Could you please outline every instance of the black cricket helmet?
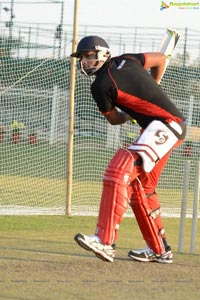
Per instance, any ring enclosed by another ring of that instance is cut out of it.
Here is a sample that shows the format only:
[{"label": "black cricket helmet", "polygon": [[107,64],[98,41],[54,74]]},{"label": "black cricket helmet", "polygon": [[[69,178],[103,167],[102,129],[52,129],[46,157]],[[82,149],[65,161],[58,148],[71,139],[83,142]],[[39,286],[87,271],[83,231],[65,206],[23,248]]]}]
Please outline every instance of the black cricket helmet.
[{"label": "black cricket helmet", "polygon": [[86,53],[84,52],[92,51],[96,52],[96,65],[89,69],[84,69],[84,67],[81,63],[81,61],[80,60],[81,68],[82,72],[90,76],[97,72],[98,69],[102,67],[102,66],[105,62],[110,56],[110,50],[108,45],[105,40],[100,37],[96,36],[87,36],[80,40],[78,44],[76,52],[72,53],[71,55],[72,57],[81,58],[81,54]]}]

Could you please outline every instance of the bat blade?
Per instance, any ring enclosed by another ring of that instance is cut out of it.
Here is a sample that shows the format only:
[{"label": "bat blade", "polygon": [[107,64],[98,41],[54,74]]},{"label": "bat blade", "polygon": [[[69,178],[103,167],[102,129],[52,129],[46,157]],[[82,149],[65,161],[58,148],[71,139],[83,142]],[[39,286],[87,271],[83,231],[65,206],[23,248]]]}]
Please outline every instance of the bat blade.
[{"label": "bat blade", "polygon": [[158,52],[164,53],[167,57],[169,59],[170,59],[176,46],[178,42],[180,37],[180,33],[173,29],[167,28],[166,32],[161,42],[160,46],[158,50]]}]

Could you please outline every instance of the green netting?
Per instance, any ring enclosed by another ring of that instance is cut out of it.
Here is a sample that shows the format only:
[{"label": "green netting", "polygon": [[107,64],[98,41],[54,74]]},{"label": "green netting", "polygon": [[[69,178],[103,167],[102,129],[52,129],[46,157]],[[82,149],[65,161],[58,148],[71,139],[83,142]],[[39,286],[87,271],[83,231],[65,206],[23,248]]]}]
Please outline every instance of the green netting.
[{"label": "green netting", "polygon": [[[72,35],[71,28],[63,32],[62,48],[58,47],[58,40],[54,45],[55,37],[54,32],[49,29],[46,39],[44,28],[37,31],[38,41],[43,38],[47,43],[30,43],[34,36],[34,30],[31,31],[32,35],[24,39],[23,44],[13,40],[10,51],[2,51],[6,49],[5,37],[1,40],[0,105],[0,125],[3,132],[3,138],[0,143],[0,214],[65,214],[67,195],[67,169],[69,110],[70,52],[64,45],[64,41],[69,42]],[[180,215],[183,182],[184,164],[186,160],[191,160],[188,194],[187,214],[191,215],[193,205],[194,191],[195,168],[200,156],[200,120],[199,97],[200,93],[199,82],[200,75],[199,66],[199,38],[200,32],[180,29],[182,36],[162,81],[162,86],[170,97],[177,105],[187,118],[189,125],[186,140],[183,145],[174,151],[161,177],[158,190],[163,209],[163,213],[171,216]],[[121,126],[110,126],[99,112],[90,94],[90,80],[84,77],[77,71],[76,77],[75,100],[74,129],[72,204],[72,214],[97,214],[101,193],[103,172],[109,160],[118,148],[127,145],[137,136],[139,131],[138,127],[128,123]],[[85,34],[99,34],[107,40],[114,56],[123,52],[156,51],[165,32],[165,28],[109,28],[87,27],[87,31],[80,27],[79,34],[80,39]],[[19,143],[13,141],[12,132],[18,125],[21,134]],[[32,132],[37,138],[36,143],[30,141],[29,136]]]}]

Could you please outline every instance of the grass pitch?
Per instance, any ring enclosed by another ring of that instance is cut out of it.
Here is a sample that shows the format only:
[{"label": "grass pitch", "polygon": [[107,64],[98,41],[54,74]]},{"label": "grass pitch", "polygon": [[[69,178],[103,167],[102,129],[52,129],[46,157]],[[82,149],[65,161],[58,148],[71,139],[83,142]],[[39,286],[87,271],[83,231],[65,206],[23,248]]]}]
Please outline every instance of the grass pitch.
[{"label": "grass pitch", "polygon": [[166,265],[155,263],[142,263],[131,261],[127,256],[128,251],[133,248],[143,247],[144,243],[134,218],[123,218],[119,234],[116,257],[114,263],[103,262],[95,257],[92,253],[85,251],[74,242],[73,237],[78,232],[89,234],[94,232],[96,218],[89,217],[41,216],[2,216],[0,222],[0,299],[39,300],[66,300],[89,299],[93,300],[106,299],[135,299],[175,300],[182,299],[187,300],[191,299],[196,300],[200,299],[200,285],[199,281],[200,265],[200,236],[196,240],[196,255],[188,255],[190,240],[191,220],[187,219],[186,224],[183,254],[177,254],[179,223],[179,219],[164,219],[164,224],[168,233],[168,239],[174,251],[174,264]]}]

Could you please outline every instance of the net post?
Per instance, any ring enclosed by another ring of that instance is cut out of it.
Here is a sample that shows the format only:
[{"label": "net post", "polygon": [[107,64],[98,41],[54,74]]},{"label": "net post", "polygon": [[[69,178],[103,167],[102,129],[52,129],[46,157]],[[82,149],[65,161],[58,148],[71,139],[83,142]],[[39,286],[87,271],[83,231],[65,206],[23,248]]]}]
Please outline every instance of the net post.
[{"label": "net post", "polygon": [[200,161],[197,161],[196,166],[195,180],[194,191],[193,211],[192,222],[191,240],[190,243],[190,254],[194,254],[195,252],[196,237],[197,229],[198,211],[199,200],[200,188]]},{"label": "net post", "polygon": [[[69,119],[68,140],[68,149],[67,170],[67,180],[66,201],[66,215],[71,215],[71,208],[72,186],[73,164],[73,151],[74,129],[74,104],[75,84],[76,62],[76,58],[72,57],[71,58],[71,63],[70,80],[70,84],[69,105]],[[79,0],[75,0],[74,3],[74,14],[73,31],[73,35],[72,52],[75,52],[76,50],[77,45],[78,41],[78,16]]]},{"label": "net post", "polygon": [[181,211],[180,220],[179,236],[178,249],[178,253],[182,253],[183,245],[184,234],[185,226],[186,211],[187,203],[187,196],[189,181],[190,162],[191,161],[185,161],[184,166],[183,182],[182,193]]}]

